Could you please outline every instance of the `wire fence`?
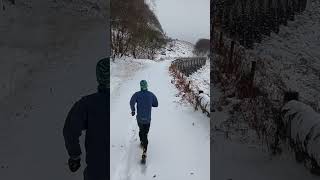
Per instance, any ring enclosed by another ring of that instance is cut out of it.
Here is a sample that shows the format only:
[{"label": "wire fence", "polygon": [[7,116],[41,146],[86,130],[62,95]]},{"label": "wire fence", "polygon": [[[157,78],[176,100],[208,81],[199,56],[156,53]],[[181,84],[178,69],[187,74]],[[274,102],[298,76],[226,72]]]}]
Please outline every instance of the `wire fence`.
[{"label": "wire fence", "polygon": [[206,63],[207,58],[205,57],[194,57],[190,58],[182,58],[174,60],[169,68],[171,73],[173,77],[173,82],[183,95],[181,97],[187,100],[192,104],[194,105],[195,110],[200,110],[209,117],[210,117],[210,99],[209,95],[203,93],[203,90],[197,89],[196,91],[195,89],[191,87],[191,81],[187,79],[187,75],[188,76],[195,72],[205,65]]},{"label": "wire fence", "polygon": [[206,63],[206,57],[191,57],[187,58],[180,58],[173,61],[172,64],[173,65],[181,72],[185,75],[188,76],[195,72],[205,65]]}]

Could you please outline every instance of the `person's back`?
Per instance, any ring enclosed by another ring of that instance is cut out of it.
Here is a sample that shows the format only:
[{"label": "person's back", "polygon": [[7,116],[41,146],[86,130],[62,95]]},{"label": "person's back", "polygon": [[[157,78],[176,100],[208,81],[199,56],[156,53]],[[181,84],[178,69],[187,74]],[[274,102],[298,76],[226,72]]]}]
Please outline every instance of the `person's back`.
[{"label": "person's back", "polygon": [[84,180],[104,180],[108,177],[109,153],[108,154],[109,148],[109,116],[110,102],[108,82],[108,69],[109,59],[103,59],[97,63],[97,79],[99,84],[98,88],[98,92],[81,98],[80,100],[75,103],[69,112],[64,125],[63,132],[66,147],[70,157],[68,163],[71,171],[74,172],[80,168],[80,160],[81,150],[79,142],[79,138],[81,135],[83,130],[86,130],[85,144],[86,152],[86,159],[87,167],[84,172]]},{"label": "person's back", "polygon": [[158,105],[158,103],[154,94],[151,92],[147,90],[141,90],[143,91],[139,91],[134,94],[131,100],[131,106],[136,100],[137,106],[137,120],[142,123],[145,124],[149,124],[151,120],[151,115],[152,107],[157,107]]},{"label": "person's back", "polygon": [[107,177],[107,170],[109,162],[109,153],[108,155],[110,141],[108,137],[109,137],[109,119],[106,117],[109,117],[110,102],[109,93],[101,92],[96,93],[86,97],[87,103],[86,101],[87,107],[87,115],[88,119],[85,143],[86,153],[86,162],[89,166],[87,167],[88,171],[88,179],[96,179],[98,180]]}]

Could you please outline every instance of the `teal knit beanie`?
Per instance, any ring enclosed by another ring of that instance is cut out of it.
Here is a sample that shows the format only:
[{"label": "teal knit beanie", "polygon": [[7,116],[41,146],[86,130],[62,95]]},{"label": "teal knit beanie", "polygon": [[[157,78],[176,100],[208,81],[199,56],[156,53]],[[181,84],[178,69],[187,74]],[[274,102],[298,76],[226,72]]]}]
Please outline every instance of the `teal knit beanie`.
[{"label": "teal knit beanie", "polygon": [[140,86],[141,90],[147,90],[148,89],[148,85],[146,80],[141,80],[140,82]]},{"label": "teal knit beanie", "polygon": [[96,75],[97,81],[99,85],[99,87],[104,88],[109,88],[110,86],[110,58],[108,57],[106,58],[104,58],[99,61],[96,66]]}]

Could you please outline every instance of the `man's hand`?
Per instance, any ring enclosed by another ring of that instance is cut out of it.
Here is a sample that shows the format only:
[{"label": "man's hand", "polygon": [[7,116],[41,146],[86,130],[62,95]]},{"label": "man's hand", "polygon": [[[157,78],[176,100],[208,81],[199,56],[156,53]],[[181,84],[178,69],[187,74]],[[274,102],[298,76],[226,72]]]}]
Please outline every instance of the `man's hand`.
[{"label": "man's hand", "polygon": [[69,168],[71,171],[72,172],[76,172],[81,166],[80,160],[81,161],[80,157],[79,157],[75,159],[71,158],[69,158],[68,162]]},{"label": "man's hand", "polygon": [[132,111],[131,114],[133,117],[135,115],[135,111]]}]

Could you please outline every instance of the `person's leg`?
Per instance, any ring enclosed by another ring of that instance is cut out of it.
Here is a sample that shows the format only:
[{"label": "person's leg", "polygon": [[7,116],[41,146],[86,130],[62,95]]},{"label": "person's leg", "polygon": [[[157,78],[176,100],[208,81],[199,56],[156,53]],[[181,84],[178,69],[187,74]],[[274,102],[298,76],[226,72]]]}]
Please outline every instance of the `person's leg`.
[{"label": "person's leg", "polygon": [[84,180],[89,180],[88,177],[87,166],[84,170],[83,174]]},{"label": "person's leg", "polygon": [[141,145],[143,146],[143,131],[142,133],[143,129],[142,124],[138,122],[139,132],[139,137]]},{"label": "person's leg", "polygon": [[141,144],[145,151],[147,150],[148,143],[148,139],[147,137],[149,130],[150,124],[143,124],[138,122],[139,130],[139,136]]},{"label": "person's leg", "polygon": [[144,144],[143,142],[143,147],[146,153],[148,145],[148,134],[150,126],[150,124],[143,124],[143,128],[142,128],[143,130],[142,135],[143,133],[143,138]]}]

